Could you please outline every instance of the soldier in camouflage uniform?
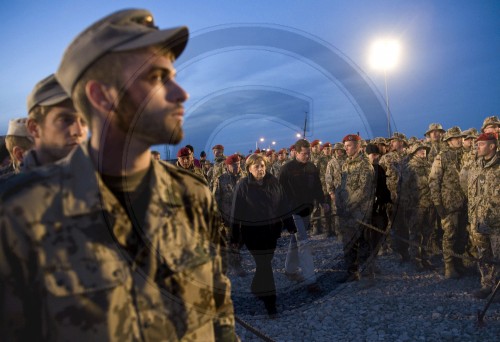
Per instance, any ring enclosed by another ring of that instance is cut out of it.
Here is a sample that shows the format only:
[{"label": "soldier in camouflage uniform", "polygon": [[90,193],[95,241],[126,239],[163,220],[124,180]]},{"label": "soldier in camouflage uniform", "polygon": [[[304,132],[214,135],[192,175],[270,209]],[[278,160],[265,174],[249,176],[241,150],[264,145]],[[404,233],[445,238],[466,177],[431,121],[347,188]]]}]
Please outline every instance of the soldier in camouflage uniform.
[{"label": "soldier in camouflage uniform", "polygon": [[191,172],[196,175],[200,177],[201,179],[205,180],[205,177],[201,168],[197,167],[194,163],[194,160],[192,156],[192,153],[188,147],[183,147],[178,150],[177,157],[178,161],[176,162],[176,166]]},{"label": "soldier in camouflage uniform", "polygon": [[18,118],[9,121],[9,125],[5,140],[5,144],[10,156],[11,162],[0,169],[0,176],[5,179],[6,179],[20,172],[25,152],[26,152],[32,148],[34,144],[33,138],[29,132],[26,125],[27,119],[25,118]]},{"label": "soldier in camouflage uniform", "polygon": [[320,156],[321,158],[320,146],[321,148],[320,141],[316,139],[311,142],[311,157],[310,161],[317,167],[318,167],[318,163]]},{"label": "soldier in camouflage uniform", "polygon": [[478,159],[473,165],[467,176],[469,205],[468,207],[469,221],[471,224],[471,239],[482,261],[478,264],[481,276],[481,288],[473,293],[478,298],[485,298],[489,296],[500,276],[498,266],[487,261],[500,259],[500,209],[500,184],[498,180],[500,179],[500,154],[496,151],[498,144],[497,136],[492,133],[483,133],[477,138],[478,152]]},{"label": "soldier in camouflage uniform", "polygon": [[271,165],[271,174],[278,178],[281,167],[287,162],[287,152],[285,148],[283,148],[278,152],[277,156],[277,160]]},{"label": "soldier in camouflage uniform", "polygon": [[436,218],[436,214],[434,204],[432,201],[429,185],[429,175],[431,167],[426,155],[429,147],[420,143],[416,143],[409,149],[409,160],[403,172],[401,194],[408,197],[408,206],[410,211],[409,220],[409,231],[410,243],[409,252],[411,260],[414,264],[417,271],[422,271],[425,269],[432,269],[433,267],[428,257],[426,249],[434,227]]},{"label": "soldier in camouflage uniform", "polygon": [[458,126],[454,126],[447,131],[443,140],[449,144],[448,148],[441,151],[434,160],[429,178],[429,184],[431,191],[431,197],[441,221],[441,225],[443,230],[443,240],[442,244],[445,269],[445,278],[459,278],[465,271],[462,259],[453,257],[452,253],[459,254],[464,254],[467,238],[466,225],[467,221],[466,214],[466,197],[460,185],[460,179],[459,175],[460,171],[462,154],[462,142],[463,134]]},{"label": "soldier in camouflage uniform", "polygon": [[214,189],[214,181],[220,177],[225,171],[225,163],[226,157],[223,153],[225,148],[220,144],[216,144],[212,149],[214,156],[214,161],[213,165],[210,169],[207,174],[208,183],[212,193]]},{"label": "soldier in camouflage uniform", "polygon": [[[226,172],[221,175],[214,183],[214,194],[222,219],[222,229],[224,237],[228,238],[232,235],[230,231],[230,218],[234,191],[236,184],[241,178],[245,176],[240,166],[240,156],[237,154],[233,154],[225,159]],[[240,254],[240,250],[243,245],[241,241],[236,242],[228,249],[225,257],[229,266],[234,270],[237,275],[242,276],[246,275],[246,273],[242,267],[241,263],[242,259]]]},{"label": "soldier in camouflage uniform", "polygon": [[388,145],[385,138],[381,137],[377,137],[372,140],[372,143],[376,145],[378,148],[382,157],[384,155],[387,153],[387,149]]},{"label": "soldier in camouflage uniform", "polygon": [[485,119],[482,126],[481,131],[483,133],[496,133],[497,137],[500,132],[500,119],[496,116],[490,116]]},{"label": "soldier in camouflage uniform", "polygon": [[154,24],[150,11],[134,9],[116,12],[94,24],[78,36],[66,50],[56,75],[60,84],[73,99],[75,106],[87,119],[92,130],[90,141],[79,146],[58,163],[41,167],[19,176],[2,189],[0,197],[0,245],[0,302],[2,338],[6,340],[28,340],[143,341],[236,340],[230,282],[222,270],[217,207],[208,187],[193,174],[161,161],[152,161],[150,146],[158,144],[178,144],[182,138],[183,103],[189,96],[174,80],[173,59],[179,56],[187,42],[188,28],[182,27],[160,31]]},{"label": "soldier in camouflage uniform", "polygon": [[342,166],[341,173],[341,181],[335,192],[335,201],[340,221],[340,227],[342,238],[344,257],[347,268],[347,281],[354,281],[360,279],[360,267],[365,267],[364,263],[366,262],[369,255],[369,245],[365,238],[365,231],[367,228],[360,224],[357,220],[368,223],[371,223],[371,217],[375,195],[375,189],[374,170],[367,157],[361,150],[360,136],[351,134],[346,136],[343,140],[348,158]]},{"label": "soldier in camouflage uniform", "polygon": [[70,98],[58,83],[54,75],[50,75],[36,84],[27,101],[29,114],[26,126],[34,140],[34,147],[24,156],[20,171],[24,172],[36,167],[54,162],[64,157],[68,154],[78,145],[86,140],[88,135],[88,126],[84,117],[76,111]]},{"label": "soldier in camouflage uniform", "polygon": [[431,123],[425,135],[428,139],[430,144],[430,150],[428,156],[429,161],[432,166],[434,159],[439,153],[443,149],[447,149],[447,144],[443,141],[443,137],[446,132],[443,128],[441,124],[437,123]]},{"label": "soldier in camouflage uniform", "polygon": [[346,151],[345,153],[344,145],[341,143],[335,143],[332,149],[333,151],[333,158],[335,158],[341,166],[343,163],[347,158]]},{"label": "soldier in camouflage uniform", "polygon": [[400,254],[403,262],[409,261],[408,243],[404,241],[409,239],[408,221],[409,219],[409,208],[408,197],[404,194],[400,194],[401,178],[402,172],[407,161],[404,151],[406,137],[403,133],[394,132],[393,136],[389,139],[391,146],[391,151],[380,158],[379,164],[384,170],[386,174],[387,187],[391,193],[391,198],[392,204],[388,204],[388,209],[389,225],[394,238],[388,239],[387,243],[390,244],[394,251]]}]

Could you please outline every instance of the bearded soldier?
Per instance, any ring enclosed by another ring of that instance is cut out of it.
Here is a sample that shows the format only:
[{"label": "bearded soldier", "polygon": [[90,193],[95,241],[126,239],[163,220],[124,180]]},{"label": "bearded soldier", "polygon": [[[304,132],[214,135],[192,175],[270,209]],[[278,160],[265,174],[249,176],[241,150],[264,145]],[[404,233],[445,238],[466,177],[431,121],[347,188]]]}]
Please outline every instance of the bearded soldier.
[{"label": "bearded soldier", "polygon": [[453,253],[460,254],[464,253],[467,238],[466,229],[466,197],[460,185],[460,179],[459,174],[461,165],[462,151],[462,142],[463,134],[458,126],[454,126],[447,131],[443,140],[448,144],[448,148],[441,151],[434,160],[429,178],[429,183],[431,191],[431,196],[440,218],[443,231],[443,240],[442,244],[445,269],[445,278],[459,278],[465,271],[462,259],[453,257]]}]

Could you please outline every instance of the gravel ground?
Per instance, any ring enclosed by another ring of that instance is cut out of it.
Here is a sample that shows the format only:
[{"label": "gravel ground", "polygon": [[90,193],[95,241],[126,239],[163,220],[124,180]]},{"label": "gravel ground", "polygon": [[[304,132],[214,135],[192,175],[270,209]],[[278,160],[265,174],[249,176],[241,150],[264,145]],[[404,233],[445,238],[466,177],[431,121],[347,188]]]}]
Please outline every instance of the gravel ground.
[{"label": "gravel ground", "polygon": [[[500,341],[500,302],[492,303],[485,316],[486,327],[477,327],[477,310],[483,310],[486,300],[476,300],[470,293],[479,287],[479,275],[473,275],[457,280],[445,280],[439,255],[432,261],[438,266],[437,271],[417,273],[410,264],[402,264],[395,255],[377,257],[382,273],[376,276],[375,283],[370,287],[367,280],[345,283],[337,282],[344,275],[340,243],[334,238],[328,238],[322,235],[312,237],[316,271],[322,292],[314,295],[307,293],[304,283],[291,282],[284,276],[284,265],[289,236],[285,234],[280,238],[273,262],[278,300],[278,317],[272,320],[268,317],[262,302],[253,297],[249,290],[255,267],[252,257],[246,249],[242,249],[243,265],[248,274],[240,278],[230,271],[229,275],[232,281],[235,312],[238,317],[276,341]],[[237,324],[237,331],[242,341],[261,341],[259,337]]]}]

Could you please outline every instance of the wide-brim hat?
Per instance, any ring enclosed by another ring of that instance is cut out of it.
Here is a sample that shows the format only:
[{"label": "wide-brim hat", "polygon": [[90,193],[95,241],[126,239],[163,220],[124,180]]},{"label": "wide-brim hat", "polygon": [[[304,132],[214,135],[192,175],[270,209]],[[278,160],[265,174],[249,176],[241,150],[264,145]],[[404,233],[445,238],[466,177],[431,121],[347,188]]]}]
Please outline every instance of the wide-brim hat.
[{"label": "wide-brim hat", "polygon": [[429,154],[430,149],[431,148],[427,145],[420,142],[416,142],[410,147],[408,152],[410,155],[414,155],[418,150],[423,149],[425,149]]},{"label": "wide-brim hat", "polygon": [[485,133],[484,132],[484,130],[487,126],[494,125],[499,126],[500,128],[500,119],[496,116],[489,116],[491,117],[487,117],[483,122],[482,129],[481,127],[481,132]]},{"label": "wide-brim hat", "polygon": [[71,95],[75,85],[83,74],[89,67],[106,53],[113,52],[128,51],[155,45],[160,45],[171,51],[176,59],[181,54],[187,44],[189,34],[188,28],[184,26],[160,30],[155,26],[152,13],[147,10],[141,9],[125,9],[111,14],[94,23],[77,36],[66,49],[56,74],[57,79],[67,94]]},{"label": "wide-brim hat", "polygon": [[440,131],[444,133],[446,133],[446,131],[444,130],[442,125],[438,123],[431,123],[428,128],[427,132],[425,132],[425,136],[428,136],[430,132],[435,131]]},{"label": "wide-brim hat", "polygon": [[443,138],[443,141],[446,141],[452,138],[464,137],[465,136],[464,134],[458,126],[454,126],[447,130]]}]

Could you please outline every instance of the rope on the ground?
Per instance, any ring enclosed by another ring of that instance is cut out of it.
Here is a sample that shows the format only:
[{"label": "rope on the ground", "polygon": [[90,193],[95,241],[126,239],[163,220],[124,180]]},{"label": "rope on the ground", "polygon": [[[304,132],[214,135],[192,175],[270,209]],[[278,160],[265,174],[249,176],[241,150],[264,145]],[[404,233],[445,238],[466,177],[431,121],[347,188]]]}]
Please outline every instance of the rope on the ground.
[{"label": "rope on the ground", "polygon": [[249,324],[239,317],[235,315],[235,319],[237,323],[241,325],[242,327],[251,332],[258,337],[264,341],[269,342],[277,342],[271,338],[264,333]]}]

